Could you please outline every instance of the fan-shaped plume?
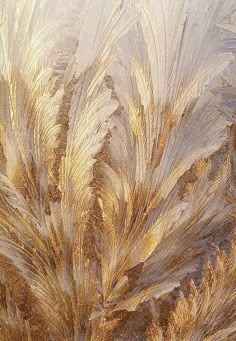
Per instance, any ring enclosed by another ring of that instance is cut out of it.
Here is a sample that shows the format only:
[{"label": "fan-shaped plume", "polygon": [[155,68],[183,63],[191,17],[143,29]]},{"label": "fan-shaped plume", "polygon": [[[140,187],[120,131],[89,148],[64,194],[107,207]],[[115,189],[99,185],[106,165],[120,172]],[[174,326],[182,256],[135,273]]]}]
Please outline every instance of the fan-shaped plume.
[{"label": "fan-shaped plume", "polygon": [[[233,272],[235,253],[235,246],[230,255],[221,251],[215,265],[209,265],[208,270],[202,270],[209,257],[213,260],[219,249],[227,249],[235,224],[235,51],[235,4],[233,0],[110,0],[68,0],[0,0],[0,272],[0,340],[145,340],[213,340],[235,335]],[[171,297],[175,298],[164,315],[161,308]],[[184,292],[176,303],[176,291]],[[203,283],[199,286],[194,282],[197,277]],[[192,278],[191,286],[184,286]],[[218,273],[222,279],[217,283]]]},{"label": "fan-shaped plume", "polygon": [[[200,288],[197,288],[192,281],[189,285],[189,293],[186,299],[182,293],[177,303],[177,306],[170,319],[166,340],[224,340],[229,337],[235,335],[236,330],[235,317],[235,284],[236,280],[235,275],[235,259],[236,261],[235,244],[229,257],[223,251],[217,258],[215,268],[208,262]],[[159,332],[158,328],[153,321],[153,325],[150,330],[149,340],[159,340]]]}]

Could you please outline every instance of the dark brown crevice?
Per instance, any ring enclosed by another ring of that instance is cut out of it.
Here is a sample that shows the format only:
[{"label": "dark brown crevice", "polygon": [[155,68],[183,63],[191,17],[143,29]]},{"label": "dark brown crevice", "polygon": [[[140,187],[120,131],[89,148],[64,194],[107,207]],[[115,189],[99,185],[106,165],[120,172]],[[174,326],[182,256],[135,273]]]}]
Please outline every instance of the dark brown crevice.
[{"label": "dark brown crevice", "polygon": [[198,178],[194,171],[194,165],[188,170],[178,179],[177,184],[179,185],[179,189],[178,194],[181,200],[184,198],[184,197],[188,192],[187,186],[190,182],[192,184],[198,180]]},{"label": "dark brown crevice", "polygon": [[0,263],[1,273],[4,274],[4,281],[5,285],[11,294],[13,300],[18,308],[22,314],[25,320],[28,321],[31,333],[32,339],[37,341],[49,339],[49,334],[47,328],[48,326],[46,321],[44,320],[42,312],[40,309],[40,304],[34,296],[32,292],[30,287],[22,277],[17,269],[13,266],[9,260],[2,256],[0,258]]}]

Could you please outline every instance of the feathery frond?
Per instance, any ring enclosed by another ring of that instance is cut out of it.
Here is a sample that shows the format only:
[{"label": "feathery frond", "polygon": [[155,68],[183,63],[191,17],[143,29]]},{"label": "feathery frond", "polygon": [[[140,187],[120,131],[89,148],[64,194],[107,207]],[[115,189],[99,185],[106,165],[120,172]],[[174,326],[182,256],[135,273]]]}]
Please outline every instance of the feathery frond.
[{"label": "feathery frond", "polygon": [[[218,258],[216,267],[210,265],[199,289],[192,281],[188,298],[181,296],[165,330],[159,313],[153,313],[153,299],[159,305],[163,297],[169,297],[176,288],[183,289],[183,282],[199,271],[199,264],[208,258],[207,244],[219,231],[223,236],[226,223],[234,229],[235,171],[235,5],[233,0],[146,0],[98,0],[70,1],[38,0],[0,0],[0,257],[8,262],[0,272],[4,274],[7,267],[12,267],[23,284],[13,292],[4,276],[0,281],[0,340],[105,340],[139,339],[141,334],[151,340],[216,338],[221,339],[235,332],[235,320],[233,304],[233,253],[229,257],[222,253]],[[133,323],[144,307],[153,323],[150,329],[148,323],[135,334],[130,327],[124,332],[126,324]],[[17,297],[25,285],[31,308],[27,310]],[[224,307],[217,298],[220,291],[224,298]],[[38,307],[33,319],[32,308],[34,304]],[[228,311],[232,313],[231,317],[222,316]],[[223,276],[217,283],[218,272]],[[189,311],[191,321],[185,317]]]},{"label": "feathery frond", "polygon": [[188,298],[181,297],[178,302],[175,310],[171,318],[167,334],[167,339],[174,340],[223,340],[236,332],[235,315],[235,299],[236,295],[235,288],[235,244],[229,257],[223,251],[217,258],[215,267],[208,263],[200,288],[196,288],[193,282],[190,285]]}]

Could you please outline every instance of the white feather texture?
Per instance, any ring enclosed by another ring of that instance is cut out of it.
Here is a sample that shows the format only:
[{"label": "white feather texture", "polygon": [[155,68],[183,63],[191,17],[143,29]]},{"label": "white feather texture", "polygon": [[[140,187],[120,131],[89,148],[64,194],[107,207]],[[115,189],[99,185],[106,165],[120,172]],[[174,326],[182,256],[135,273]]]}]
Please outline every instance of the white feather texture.
[{"label": "white feather texture", "polygon": [[[0,334],[0,340],[168,340],[212,340],[236,335],[235,310],[232,303],[235,296],[233,271],[235,254],[233,245],[235,221],[235,156],[236,144],[235,107],[236,103],[235,32],[235,0],[67,0],[0,0]],[[221,313],[220,293],[224,295],[228,311],[232,315],[227,325]],[[214,329],[210,321],[205,330],[201,322],[212,313],[215,319]],[[223,277],[217,293],[216,280],[219,270]],[[184,310],[191,315],[192,323],[184,323]],[[209,258],[212,263],[208,272],[203,269]],[[231,289],[224,289],[228,278]],[[204,296],[209,298],[204,306]],[[175,293],[180,292],[179,302]],[[196,277],[201,283],[198,288]]]}]

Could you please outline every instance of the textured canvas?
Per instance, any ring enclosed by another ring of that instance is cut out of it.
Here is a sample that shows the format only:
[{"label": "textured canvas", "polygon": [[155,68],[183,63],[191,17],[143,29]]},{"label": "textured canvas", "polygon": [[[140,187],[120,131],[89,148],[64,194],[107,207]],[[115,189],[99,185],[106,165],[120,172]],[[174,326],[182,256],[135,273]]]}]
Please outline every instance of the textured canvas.
[{"label": "textured canvas", "polygon": [[236,244],[235,238],[236,212],[236,7],[235,0],[0,0],[0,341],[215,341],[236,340]]}]

